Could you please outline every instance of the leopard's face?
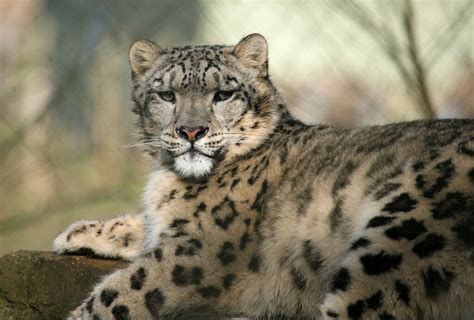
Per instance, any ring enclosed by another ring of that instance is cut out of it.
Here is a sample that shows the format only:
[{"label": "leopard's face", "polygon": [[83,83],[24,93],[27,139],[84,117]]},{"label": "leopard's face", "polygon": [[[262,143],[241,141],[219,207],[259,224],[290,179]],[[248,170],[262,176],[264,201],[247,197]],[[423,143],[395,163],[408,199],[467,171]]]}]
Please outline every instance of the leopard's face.
[{"label": "leopard's face", "polygon": [[135,106],[134,110],[139,116],[139,129],[142,141],[148,152],[162,163],[171,167],[183,178],[201,178],[207,176],[220,161],[247,153],[262,143],[272,131],[276,123],[278,115],[275,104],[270,102],[273,88],[267,76],[267,52],[266,41],[262,36],[254,34],[245,38],[234,47],[214,46],[202,46],[178,48],[163,50],[153,43],[142,40],[134,43],[130,50],[130,60],[134,85],[133,99]]}]

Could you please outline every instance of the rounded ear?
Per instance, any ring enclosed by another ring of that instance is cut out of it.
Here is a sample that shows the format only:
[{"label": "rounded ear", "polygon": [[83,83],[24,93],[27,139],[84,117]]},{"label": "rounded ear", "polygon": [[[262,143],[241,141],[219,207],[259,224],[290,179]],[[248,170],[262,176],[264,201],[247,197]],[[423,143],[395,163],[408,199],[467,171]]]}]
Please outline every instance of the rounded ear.
[{"label": "rounded ear", "polygon": [[159,46],[152,42],[147,40],[138,40],[132,44],[129,50],[129,61],[132,71],[136,74],[142,74],[148,70],[160,55],[163,51]]},{"label": "rounded ear", "polygon": [[245,37],[234,47],[233,54],[244,64],[251,67],[261,67],[266,68],[266,64],[268,57],[268,49],[266,39],[261,35],[257,33],[253,33]]}]

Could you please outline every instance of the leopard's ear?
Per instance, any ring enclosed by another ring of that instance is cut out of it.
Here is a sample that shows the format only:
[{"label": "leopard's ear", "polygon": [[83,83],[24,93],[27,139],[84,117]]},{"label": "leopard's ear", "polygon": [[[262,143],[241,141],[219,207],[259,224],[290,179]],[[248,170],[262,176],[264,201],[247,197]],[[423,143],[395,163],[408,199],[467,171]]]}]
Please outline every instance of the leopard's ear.
[{"label": "leopard's ear", "polygon": [[138,40],[132,44],[129,50],[129,62],[133,73],[140,75],[147,71],[161,54],[164,52],[159,46],[152,42],[147,40]]},{"label": "leopard's ear", "polygon": [[248,66],[253,67],[261,68],[266,71],[266,67],[268,56],[268,48],[266,40],[263,36],[257,33],[253,33],[245,37],[234,47],[233,54],[244,64]]}]

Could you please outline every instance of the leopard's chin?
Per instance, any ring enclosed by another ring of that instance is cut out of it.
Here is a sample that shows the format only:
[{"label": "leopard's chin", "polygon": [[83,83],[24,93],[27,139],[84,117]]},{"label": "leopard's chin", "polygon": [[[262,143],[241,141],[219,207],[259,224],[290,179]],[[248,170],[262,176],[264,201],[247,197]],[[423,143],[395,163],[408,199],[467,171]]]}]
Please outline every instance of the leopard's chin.
[{"label": "leopard's chin", "polygon": [[215,165],[215,161],[214,159],[199,152],[195,151],[189,151],[185,153],[174,158],[174,169],[177,173],[177,174],[183,178],[188,179],[192,178],[197,179],[201,179],[207,177],[212,171]]}]

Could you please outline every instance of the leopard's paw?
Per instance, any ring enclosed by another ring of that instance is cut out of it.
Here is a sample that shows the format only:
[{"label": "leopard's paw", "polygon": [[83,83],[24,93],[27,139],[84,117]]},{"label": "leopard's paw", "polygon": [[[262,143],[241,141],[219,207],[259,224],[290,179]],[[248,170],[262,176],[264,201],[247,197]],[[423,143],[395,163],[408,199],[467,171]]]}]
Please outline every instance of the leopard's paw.
[{"label": "leopard's paw", "polygon": [[56,237],[53,243],[53,249],[57,254],[89,252],[89,253],[93,254],[93,250],[90,246],[93,239],[101,229],[96,227],[101,223],[98,221],[87,221],[83,220],[72,224]]},{"label": "leopard's paw", "polygon": [[67,320],[86,320],[90,319],[89,315],[85,312],[84,307],[85,306],[79,306],[74,310],[70,312],[67,318]]}]

